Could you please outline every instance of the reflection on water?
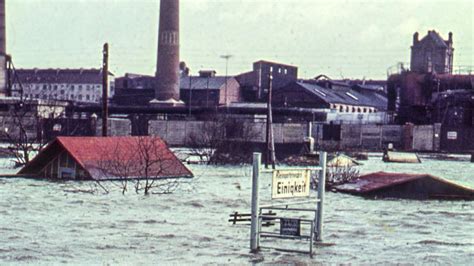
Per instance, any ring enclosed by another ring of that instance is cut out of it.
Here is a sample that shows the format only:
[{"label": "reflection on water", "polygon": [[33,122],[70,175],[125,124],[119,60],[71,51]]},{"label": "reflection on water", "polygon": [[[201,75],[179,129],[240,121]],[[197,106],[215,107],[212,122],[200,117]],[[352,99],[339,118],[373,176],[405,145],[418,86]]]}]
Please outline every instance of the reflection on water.
[{"label": "reflection on water", "polygon": [[[233,211],[250,212],[251,167],[213,167],[190,165],[197,178],[173,194],[146,196],[129,193],[124,196],[118,190],[108,194],[73,193],[73,189],[86,190],[91,186],[87,183],[54,183],[36,180],[0,178],[0,264],[17,264],[21,263],[44,264],[70,263],[77,264],[154,264],[172,263],[189,264],[220,263],[247,264],[251,262],[278,263],[342,263],[371,264],[402,263],[471,264],[474,259],[474,202],[461,201],[366,200],[358,197],[343,194],[327,193],[324,244],[316,247],[316,256],[312,259],[304,255],[265,250],[257,255],[249,254],[249,227],[245,225],[232,225],[226,221]],[[467,161],[440,161],[423,157],[423,164],[388,164],[381,162],[378,155],[365,162],[360,169],[362,173],[377,171],[395,171],[417,173],[428,173],[453,180],[474,187],[474,164]],[[263,175],[261,182],[261,204],[269,203],[271,191],[269,175]],[[298,245],[292,242],[283,242],[282,245]]]}]

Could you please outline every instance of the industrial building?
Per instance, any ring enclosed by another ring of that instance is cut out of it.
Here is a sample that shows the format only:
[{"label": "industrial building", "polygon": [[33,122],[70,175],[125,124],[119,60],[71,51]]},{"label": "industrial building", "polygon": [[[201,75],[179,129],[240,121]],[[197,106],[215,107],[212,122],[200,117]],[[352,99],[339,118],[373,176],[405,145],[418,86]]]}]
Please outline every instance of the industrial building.
[{"label": "industrial building", "polygon": [[262,60],[253,63],[253,67],[252,71],[247,72],[237,75],[236,77],[242,88],[242,96],[244,101],[249,102],[266,102],[268,99],[268,93],[270,86],[270,73],[272,78],[271,85],[272,83],[272,89],[278,89],[288,84],[297,80],[298,76],[298,67],[290,65]]},{"label": "industrial building", "polygon": [[[186,106],[201,107],[213,107],[230,105],[231,103],[240,102],[242,101],[240,85],[235,77],[218,76],[214,70],[200,71],[198,76],[187,75],[182,75],[179,80],[179,91],[180,99]],[[126,75],[117,79],[116,93],[113,99],[114,104],[125,106],[147,106],[150,101],[154,99],[154,89],[156,78],[151,76],[131,74]]]},{"label": "industrial building", "polygon": [[383,91],[377,91],[369,90],[361,86],[357,86],[357,89],[353,89],[349,86],[343,86],[337,82],[332,84],[339,84],[338,86],[324,87],[317,85],[314,81],[303,81],[293,82],[273,92],[272,103],[274,107],[282,107],[290,109],[297,108],[313,109],[325,114],[326,119],[323,122],[342,123],[377,124],[384,124],[388,120],[386,111],[387,101],[387,97]]},{"label": "industrial building", "polygon": [[387,86],[389,99],[388,104],[388,110],[394,113],[395,122],[402,124],[408,122],[417,124],[448,123],[452,125],[473,127],[474,123],[473,115],[474,111],[474,76],[470,74],[458,75],[452,75],[453,63],[453,33],[449,34],[449,40],[443,40],[438,33],[433,30],[420,40],[418,40],[418,33],[414,33],[414,43],[412,47],[412,56],[411,69],[390,76],[387,81]]},{"label": "industrial building", "polygon": [[[85,103],[100,103],[102,98],[103,89],[102,82],[102,71],[99,69],[19,69],[14,71],[13,75],[15,78],[11,88],[11,96],[26,99],[56,100],[71,101]],[[114,75],[109,72],[109,98],[112,98],[115,92]]]}]

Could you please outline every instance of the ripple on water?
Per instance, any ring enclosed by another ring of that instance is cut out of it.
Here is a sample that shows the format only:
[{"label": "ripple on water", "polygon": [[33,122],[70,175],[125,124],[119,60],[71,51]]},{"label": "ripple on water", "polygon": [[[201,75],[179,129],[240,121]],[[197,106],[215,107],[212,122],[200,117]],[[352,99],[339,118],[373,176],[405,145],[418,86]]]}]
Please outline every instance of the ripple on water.
[{"label": "ripple on water", "polygon": [[193,206],[191,207],[199,208],[203,208],[204,206],[204,205],[198,202],[194,201],[190,202],[189,205]]},{"label": "ripple on water", "polygon": [[159,238],[168,239],[172,239],[176,238],[176,235],[174,234],[163,234],[158,236]]},{"label": "ripple on water", "polygon": [[32,261],[39,260],[39,258],[35,256],[29,255],[19,255],[21,256],[17,256],[13,257],[13,261],[26,262]]},{"label": "ripple on water", "polygon": [[417,244],[428,245],[434,245],[451,246],[474,246],[474,243],[466,243],[452,242],[448,242],[436,240],[424,240],[416,242]]}]

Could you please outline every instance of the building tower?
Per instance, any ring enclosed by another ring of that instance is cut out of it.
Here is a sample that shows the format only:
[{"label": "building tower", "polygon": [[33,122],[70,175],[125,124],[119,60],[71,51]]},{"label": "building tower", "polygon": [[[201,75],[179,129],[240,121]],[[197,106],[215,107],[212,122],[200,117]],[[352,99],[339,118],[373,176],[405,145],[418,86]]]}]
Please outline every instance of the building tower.
[{"label": "building tower", "polygon": [[157,63],[157,67],[155,76],[157,80],[157,84],[155,88],[155,98],[152,103],[179,103],[179,0],[160,0],[160,8],[159,23],[158,40]]},{"label": "building tower", "polygon": [[6,43],[6,32],[5,21],[6,23],[5,14],[5,0],[0,0],[0,97],[8,95],[7,90],[7,64]]},{"label": "building tower", "polygon": [[448,40],[444,40],[435,30],[432,30],[427,32],[426,36],[420,40],[418,32],[413,35],[413,44],[411,48],[411,64],[410,69],[415,72],[422,73],[453,74],[453,54],[454,50],[453,45],[453,35],[450,31]]}]

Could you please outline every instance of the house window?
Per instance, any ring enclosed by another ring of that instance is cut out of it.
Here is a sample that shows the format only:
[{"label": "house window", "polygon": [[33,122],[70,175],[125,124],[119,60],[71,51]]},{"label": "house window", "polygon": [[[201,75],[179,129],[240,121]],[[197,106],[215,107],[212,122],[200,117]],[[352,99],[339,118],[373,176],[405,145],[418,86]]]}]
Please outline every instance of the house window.
[{"label": "house window", "polygon": [[78,95],[78,100],[82,100],[82,95]]},{"label": "house window", "polygon": [[339,109],[340,112],[344,112],[344,110],[343,106],[340,106]]},{"label": "house window", "polygon": [[86,100],[90,100],[90,95],[86,95]]}]

